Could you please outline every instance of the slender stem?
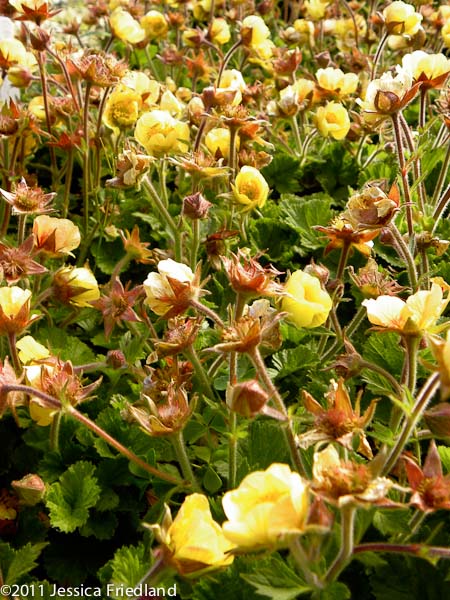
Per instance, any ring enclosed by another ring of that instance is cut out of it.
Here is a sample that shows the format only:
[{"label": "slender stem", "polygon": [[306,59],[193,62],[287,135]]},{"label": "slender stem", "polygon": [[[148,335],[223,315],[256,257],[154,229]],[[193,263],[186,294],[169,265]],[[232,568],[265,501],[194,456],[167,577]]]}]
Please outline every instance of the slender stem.
[{"label": "slender stem", "polygon": [[418,276],[414,258],[409,248],[400,232],[395,224],[392,221],[389,228],[395,242],[394,246],[400,258],[401,258],[405,261],[409,280],[413,293],[418,290]]},{"label": "slender stem", "polygon": [[193,346],[188,346],[184,351],[186,358],[190,361],[194,368],[195,373],[202,392],[207,398],[213,399],[215,395],[211,386],[210,381],[196,352]]},{"label": "slender stem", "polygon": [[8,333],[8,341],[11,358],[12,363],[15,373],[19,376],[22,372],[22,368],[21,363],[18,356],[16,342],[16,333]]},{"label": "slender stem", "polygon": [[386,31],[381,39],[379,44],[373,61],[370,80],[371,78],[371,80],[375,79],[376,75],[377,68],[379,60],[383,51],[389,35],[390,34]]},{"label": "slender stem", "polygon": [[437,205],[433,213],[433,217],[434,223],[432,231],[432,235],[434,233],[440,220],[448,207],[448,204],[450,200],[450,185],[449,185],[442,196]]},{"label": "slender stem", "polygon": [[25,214],[20,214],[18,220],[18,246],[20,246],[23,242],[25,238],[26,225],[26,221],[27,215]]},{"label": "slender stem", "polygon": [[353,553],[354,543],[354,526],[356,511],[356,507],[350,504],[342,507],[341,510],[341,543],[339,552],[333,563],[325,576],[325,581],[328,583],[332,583],[339,575],[345,567]]},{"label": "slender stem", "polygon": [[64,194],[62,212],[62,217],[65,218],[67,217],[69,211],[70,197],[70,193],[73,173],[74,161],[74,154],[73,149],[70,149],[68,153],[67,162],[67,166],[65,175],[64,186]]},{"label": "slender stem", "polygon": [[359,363],[362,369],[366,369],[379,374],[385,378],[391,385],[397,394],[400,400],[403,396],[403,391],[401,387],[397,381],[390,373],[380,366],[369,362],[362,359]]},{"label": "slender stem", "polygon": [[360,306],[357,311],[353,318],[350,322],[348,326],[344,328],[344,330],[340,339],[336,339],[326,352],[322,356],[320,361],[324,363],[330,359],[339,348],[343,345],[344,339],[351,339],[352,336],[357,330],[363,321],[366,315],[366,310],[364,306]]},{"label": "slender stem", "polygon": [[418,364],[417,355],[419,348],[421,337],[417,336],[405,336],[406,358],[406,366],[407,364],[406,372],[407,376],[404,383],[408,386],[408,388],[414,396],[417,378],[417,366]]},{"label": "slender stem", "polygon": [[377,543],[365,543],[355,546],[353,553],[358,554],[365,552],[375,552],[394,553],[407,554],[427,558],[441,558],[450,559],[450,548],[446,547],[436,547],[419,544],[393,544],[382,542]]},{"label": "slender stem", "polygon": [[406,417],[401,433],[385,462],[384,466],[381,471],[382,475],[387,475],[394,466],[404,449],[412,433],[428,404],[432,399],[440,384],[439,377],[439,373],[434,373],[428,378],[417,397],[416,402],[409,417]]},{"label": "slender stem", "polygon": [[422,176],[422,169],[420,156],[416,151],[415,143],[412,134],[411,130],[407,122],[402,113],[399,113],[400,124],[408,146],[408,148],[413,157],[414,176],[418,187],[418,192],[419,210],[423,213],[425,212],[426,198],[426,194],[425,185]]},{"label": "slender stem", "polygon": [[421,88],[420,93],[420,101],[419,124],[419,128],[423,131],[425,127],[426,120],[427,100],[427,89]]},{"label": "slender stem", "polygon": [[299,537],[297,537],[290,543],[289,548],[290,552],[306,581],[309,585],[315,589],[324,587],[316,574],[312,572],[309,565],[310,561],[304,550],[302,545],[301,545]]},{"label": "slender stem", "polygon": [[292,126],[292,130],[294,134],[294,138],[296,143],[297,151],[299,156],[302,156],[303,149],[302,144],[299,126],[296,115],[294,115],[291,120]]},{"label": "slender stem", "polygon": [[307,472],[297,445],[296,438],[288,412],[283,400],[277,389],[273,383],[268,373],[265,365],[258,348],[255,347],[252,351],[247,353],[254,366],[259,377],[260,377],[270,394],[278,411],[286,417],[286,426],[284,430],[285,434],[291,453],[293,461],[297,470],[303,477],[307,477]]},{"label": "slender stem", "polygon": [[[47,130],[50,136],[52,136],[52,128],[50,114],[50,108],[48,94],[46,74],[45,66],[45,62],[43,59],[43,52],[37,52],[37,59],[40,73],[41,83],[42,95],[44,106]],[[56,171],[56,161],[55,154],[53,146],[49,146],[49,152],[51,164],[52,176]]]},{"label": "slender stem", "polygon": [[83,128],[84,142],[85,146],[83,156],[83,222],[85,239],[87,238],[89,226],[89,209],[90,177],[89,168],[90,170],[90,150],[89,127],[89,104],[91,87],[91,83],[87,81],[86,86],[83,113]]},{"label": "slender stem", "polygon": [[7,394],[15,391],[40,398],[45,401],[46,405],[57,410],[66,410],[70,415],[89,429],[98,435],[107,443],[117,450],[131,461],[151,475],[176,485],[186,486],[186,483],[171,475],[163,472],[147,463],[119,442],[94,422],[71,406],[63,407],[59,400],[41,391],[30,386],[18,384],[5,384],[0,387],[1,394]]},{"label": "slender stem", "polygon": [[147,175],[143,180],[144,189],[146,190],[155,204],[157,209],[165,221],[171,233],[174,240],[175,250],[175,260],[180,261],[181,259],[181,237],[178,225],[176,223],[154,187]]},{"label": "slender stem", "polygon": [[182,429],[180,431],[173,433],[170,437],[179,464],[184,478],[191,483],[192,489],[199,492],[200,488],[193,471],[191,465],[186,449]]},{"label": "slender stem", "polygon": [[411,195],[408,178],[408,171],[405,159],[403,145],[400,123],[399,113],[396,112],[391,115],[393,124],[393,128],[398,160],[399,160],[400,172],[402,181],[404,196],[404,202],[410,243],[412,243],[414,236]]},{"label": "slender stem", "polygon": [[198,311],[204,314],[216,323],[220,328],[224,328],[224,323],[221,319],[217,314],[217,313],[208,307],[196,300],[191,300],[190,305]]},{"label": "slender stem", "polygon": [[441,193],[447,176],[450,163],[450,143],[448,143],[446,152],[445,157],[443,161],[436,186],[431,203],[435,207],[437,203]]},{"label": "slender stem", "polygon": [[59,440],[60,428],[62,417],[62,412],[56,412],[53,416],[51,425],[50,434],[50,446],[53,452],[59,452]]},{"label": "slender stem", "polygon": [[[233,411],[229,410],[229,428],[230,432],[229,439],[229,474],[228,481],[230,489],[236,488],[237,470],[238,444],[237,427],[237,414]],[[236,352],[231,352],[229,358],[229,385],[232,386],[236,384],[237,380],[237,362],[238,356]],[[237,292],[234,310],[234,320],[235,322],[242,317],[246,303],[246,298],[244,294],[238,293]]]},{"label": "slender stem", "polygon": [[197,259],[200,241],[200,219],[192,219],[192,230],[191,249],[190,256],[191,268],[194,272],[197,264]]},{"label": "slender stem", "polygon": [[217,86],[219,89],[221,81],[221,80],[223,73],[227,66],[229,61],[234,53],[242,44],[242,39],[238,39],[228,51],[223,60],[220,66],[220,68],[217,80]]}]

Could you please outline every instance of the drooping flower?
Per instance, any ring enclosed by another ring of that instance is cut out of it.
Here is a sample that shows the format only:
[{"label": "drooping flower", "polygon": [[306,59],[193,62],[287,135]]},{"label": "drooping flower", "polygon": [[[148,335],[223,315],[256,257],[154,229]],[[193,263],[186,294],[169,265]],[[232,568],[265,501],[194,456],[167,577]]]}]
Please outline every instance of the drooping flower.
[{"label": "drooping flower", "polygon": [[334,102],[328,102],[326,106],[322,106],[318,107],[315,116],[316,125],[320,133],[325,137],[331,136],[333,139],[338,140],[344,139],[347,135],[350,129],[350,119],[347,111],[342,104]]},{"label": "drooping flower", "polygon": [[33,221],[33,233],[35,241],[35,249],[55,258],[73,254],[70,252],[79,246],[81,239],[79,228],[70,219],[62,219],[45,215],[40,215]]},{"label": "drooping flower", "polygon": [[385,25],[389,33],[395,35],[413,36],[418,32],[423,18],[421,14],[416,12],[414,6],[406,3],[401,0],[396,0],[387,6],[383,11],[383,16],[385,21]]},{"label": "drooping flower", "polygon": [[60,269],[55,273],[53,281],[53,291],[54,295],[60,302],[77,307],[91,307],[93,302],[99,299],[100,295],[97,281],[91,270],[85,267],[76,268],[67,266]]},{"label": "drooping flower", "polygon": [[188,124],[178,120],[171,116],[170,112],[163,110],[154,110],[144,114],[137,121],[135,129],[135,137],[140,144],[144,147],[151,156],[161,157],[166,154],[173,153],[182,153],[188,151],[189,139],[190,136]]},{"label": "drooping flower", "polygon": [[251,473],[245,477],[238,488],[225,494],[222,501],[224,511],[228,520],[223,525],[223,531],[226,537],[240,548],[248,550],[283,547],[289,544],[289,539],[304,532],[308,515],[309,503],[309,487],[299,474],[291,471],[288,465],[273,463],[268,469]]},{"label": "drooping flower", "polygon": [[435,324],[445,309],[449,301],[449,297],[444,298],[442,287],[436,283],[433,283],[430,290],[421,290],[410,296],[405,301],[397,297],[389,296],[380,296],[375,299],[366,299],[361,304],[367,308],[367,316],[370,322],[382,331],[396,331],[405,335],[419,335],[425,332],[437,332],[447,325],[439,326]]},{"label": "drooping flower", "polygon": [[335,447],[330,444],[324,449],[314,454],[312,490],[331,503],[341,507],[352,504],[365,508],[369,508],[373,505],[388,505],[393,503],[385,498],[394,483],[390,480],[383,477],[374,478],[371,472],[370,465],[351,461],[341,460]]},{"label": "drooping flower", "polygon": [[0,287],[0,335],[5,335],[18,333],[28,326],[33,321],[39,317],[30,317],[30,311],[31,291],[15,286],[5,287]]},{"label": "drooping flower", "polygon": [[331,298],[326,290],[322,289],[319,279],[299,270],[294,272],[287,281],[284,287],[285,295],[282,300],[281,306],[282,310],[288,312],[288,319],[299,327],[313,328],[322,325],[327,319],[332,306],[332,302]]},{"label": "drooping flower", "polygon": [[250,166],[243,166],[239,172],[232,187],[234,196],[237,203],[243,205],[243,211],[246,212],[256,208],[262,208],[267,200],[269,192],[269,187],[266,181],[259,171],[255,168]]},{"label": "drooping flower", "polygon": [[420,81],[414,84],[411,73],[407,70],[399,66],[396,66],[394,77],[390,71],[383,74],[381,78],[372,80],[367,87],[364,100],[357,100],[364,114],[364,118],[370,122],[382,119],[402,109],[413,99],[421,85]]},{"label": "drooping flower", "polygon": [[319,87],[320,87],[319,94],[330,95],[340,98],[347,96],[355,92],[358,86],[358,76],[354,73],[344,73],[341,69],[330,67],[319,69],[316,73],[316,77]]},{"label": "drooping flower", "polygon": [[145,31],[129,12],[118,6],[112,13],[110,17],[110,25],[112,32],[118,39],[131,44],[137,44],[145,39],[146,35]]},{"label": "drooping flower", "polygon": [[443,86],[450,72],[450,60],[443,53],[431,54],[427,53],[421,50],[418,50],[404,56],[402,60],[402,67],[412,75],[414,82],[422,82],[421,89],[439,88]]},{"label": "drooping flower", "polygon": [[199,285],[200,271],[194,272],[186,265],[178,263],[171,259],[167,259],[159,262],[157,267],[159,273],[151,272],[143,284],[146,295],[146,303],[150,308],[154,312],[158,315],[168,318],[182,313],[190,306],[193,300],[197,300],[201,291]]},{"label": "drooping flower", "polygon": [[207,498],[201,494],[192,494],[186,497],[174,521],[169,508],[166,504],[162,525],[150,525],[159,542],[163,545],[163,555],[166,561],[175,568],[181,574],[187,576],[197,576],[202,572],[230,565],[235,558],[231,553],[235,546],[226,538],[218,524],[213,520]]},{"label": "drooping flower", "polygon": [[141,18],[140,25],[144,30],[146,35],[147,39],[152,40],[159,40],[165,38],[167,34],[169,27],[168,23],[163,13],[159,11],[155,10],[150,10]]}]

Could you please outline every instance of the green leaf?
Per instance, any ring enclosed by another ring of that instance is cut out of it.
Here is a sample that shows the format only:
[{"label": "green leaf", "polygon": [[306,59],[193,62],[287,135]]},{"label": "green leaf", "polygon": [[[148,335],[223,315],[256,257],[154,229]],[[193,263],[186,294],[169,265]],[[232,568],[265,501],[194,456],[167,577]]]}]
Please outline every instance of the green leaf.
[{"label": "green leaf", "polygon": [[387,333],[372,333],[364,345],[363,354],[363,358],[369,362],[372,362],[382,367],[399,381],[403,367],[404,353],[399,344],[399,336],[392,332]]},{"label": "green leaf", "polygon": [[438,450],[440,458],[442,462],[443,469],[445,473],[450,473],[450,448],[445,446],[438,446]]},{"label": "green leaf", "polygon": [[243,574],[242,578],[253,586],[258,594],[264,597],[268,597],[274,600],[293,600],[299,596],[312,590],[285,562],[279,555],[273,555],[264,565],[264,563],[251,574]]},{"label": "green leaf", "polygon": [[151,565],[151,556],[142,543],[137,546],[124,546],[116,551],[112,560],[106,565],[111,571],[111,582],[118,586],[118,595],[112,595],[113,598],[124,598],[120,594],[120,586],[129,587],[135,586],[144,576],[148,571]]},{"label": "green leaf", "polygon": [[51,350],[52,353],[58,356],[63,360],[69,360],[75,365],[85,364],[97,360],[94,352],[83,342],[77,337],[68,335],[65,330],[57,327],[44,327],[39,328],[39,335],[37,339]]},{"label": "green leaf", "polygon": [[273,462],[290,463],[290,454],[286,442],[284,434],[278,423],[267,420],[256,420],[251,423],[249,430],[248,447],[248,462],[253,470],[267,469]]},{"label": "green leaf", "polygon": [[340,582],[334,582],[324,590],[321,590],[316,597],[319,600],[349,600],[351,597],[351,592],[349,588],[344,584]]},{"label": "green leaf", "polygon": [[203,478],[203,484],[206,490],[211,494],[216,493],[222,486],[222,481],[214,469],[209,465]]},{"label": "green leaf", "polygon": [[94,510],[90,515],[87,521],[80,529],[80,534],[84,537],[94,537],[100,540],[112,539],[118,524],[118,517],[112,512],[106,512],[99,513]]},{"label": "green leaf", "polygon": [[5,584],[11,585],[19,582],[22,577],[34,569],[37,565],[36,560],[48,543],[40,543],[34,544],[28,543],[17,550],[12,549],[7,543],[0,543],[0,569],[3,574]]},{"label": "green leaf", "polygon": [[271,163],[261,171],[270,187],[280,194],[287,193],[294,193],[300,191],[300,183],[299,179],[301,175],[299,159],[281,152],[275,155]]},{"label": "green leaf", "polygon": [[375,514],[373,520],[373,524],[384,536],[388,536],[396,534],[408,533],[410,530],[408,524],[410,517],[410,511],[406,509],[401,509],[397,510],[378,510]]},{"label": "green leaf", "polygon": [[312,195],[302,197],[289,194],[282,195],[280,207],[281,209],[281,219],[300,235],[299,253],[304,256],[311,250],[316,250],[324,246],[323,235],[313,229],[313,226],[320,225],[327,225],[333,217],[333,212],[330,207],[333,202],[333,198],[327,194],[323,193],[317,193]]},{"label": "green leaf", "polygon": [[52,525],[64,532],[70,532],[85,524],[89,516],[89,509],[95,506],[100,496],[100,488],[97,484],[97,480],[93,475],[95,468],[90,462],[80,461],[71,466],[61,477],[59,481],[51,485],[46,497],[46,504],[50,511],[50,520]]},{"label": "green leaf", "polygon": [[276,377],[281,378],[285,377],[288,375],[318,364],[319,360],[318,354],[306,345],[300,345],[299,347],[283,350],[280,351],[273,355],[272,360],[274,366],[277,372]]},{"label": "green leaf", "polygon": [[90,250],[96,260],[95,261],[96,267],[100,269],[104,274],[111,275],[118,261],[122,258],[125,253],[123,243],[121,239],[117,239],[112,242],[104,242],[100,244],[96,243],[91,246]]}]

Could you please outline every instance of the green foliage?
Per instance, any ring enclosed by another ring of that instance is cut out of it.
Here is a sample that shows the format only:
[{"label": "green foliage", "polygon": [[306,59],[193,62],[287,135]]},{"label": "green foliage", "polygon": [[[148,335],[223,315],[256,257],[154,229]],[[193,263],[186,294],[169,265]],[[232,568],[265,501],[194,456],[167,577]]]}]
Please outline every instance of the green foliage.
[{"label": "green foliage", "polygon": [[64,532],[71,532],[85,524],[89,516],[89,511],[97,502],[100,496],[100,488],[94,475],[95,467],[90,463],[83,461],[79,461],[67,469],[56,483],[51,485],[46,495],[46,504],[50,511],[50,520],[53,526]]},{"label": "green foliage", "polygon": [[299,235],[299,247],[298,251],[303,257],[310,252],[324,247],[323,235],[313,229],[313,226],[318,225],[326,226],[333,217],[333,213],[330,207],[333,203],[333,198],[325,193],[319,193],[308,196],[301,197],[290,194],[282,194],[280,206],[282,219],[288,225]]},{"label": "green foliage", "polygon": [[262,172],[270,187],[280,194],[289,193],[295,193],[300,191],[301,183],[301,177],[302,173],[300,169],[300,160],[288,154],[278,153],[274,158],[270,164],[264,168]]},{"label": "green foliage", "polygon": [[43,550],[47,545],[47,543],[41,543],[33,544],[29,543],[16,550],[6,543],[0,543],[0,572],[2,573],[4,584],[11,585],[20,582],[24,576],[31,572],[37,565],[37,560]]}]

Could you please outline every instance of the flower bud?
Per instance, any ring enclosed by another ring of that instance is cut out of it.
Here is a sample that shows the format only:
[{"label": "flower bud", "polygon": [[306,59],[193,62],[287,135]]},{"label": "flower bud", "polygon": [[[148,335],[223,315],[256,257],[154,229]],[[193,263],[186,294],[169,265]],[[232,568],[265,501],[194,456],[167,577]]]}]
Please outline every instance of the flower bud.
[{"label": "flower bud", "polygon": [[260,385],[257,380],[249,380],[244,382],[228,387],[226,397],[227,404],[230,409],[240,415],[248,418],[253,417],[260,413],[262,408],[265,406],[269,399],[269,395]]},{"label": "flower bud", "polygon": [[115,349],[117,350],[112,350],[108,351],[106,358],[106,364],[110,367],[114,369],[119,369],[126,366],[127,362],[126,358],[124,354],[121,350]]},{"label": "flower bud", "polygon": [[43,500],[46,490],[44,481],[36,474],[28,474],[21,479],[11,482],[12,487],[19,498],[21,504],[27,506],[34,506]]},{"label": "flower bud", "polygon": [[49,33],[40,27],[36,27],[34,31],[30,33],[30,41],[32,46],[34,50],[41,52],[45,50],[49,41],[50,37]]},{"label": "flower bud", "polygon": [[91,307],[93,301],[98,300],[100,294],[97,282],[93,274],[88,268],[83,268],[63,267],[55,273],[53,284],[54,294],[62,303],[78,307]]},{"label": "flower bud", "polygon": [[31,71],[27,67],[23,67],[18,65],[11,67],[8,71],[7,76],[12,85],[19,88],[24,88],[28,87],[31,82],[33,78]]},{"label": "flower bud", "polygon": [[207,218],[209,210],[212,205],[199,191],[197,193],[187,196],[183,200],[182,211],[182,215],[192,220]]},{"label": "flower bud", "polygon": [[442,402],[423,412],[423,418],[427,426],[435,436],[441,438],[450,437],[450,403]]}]

